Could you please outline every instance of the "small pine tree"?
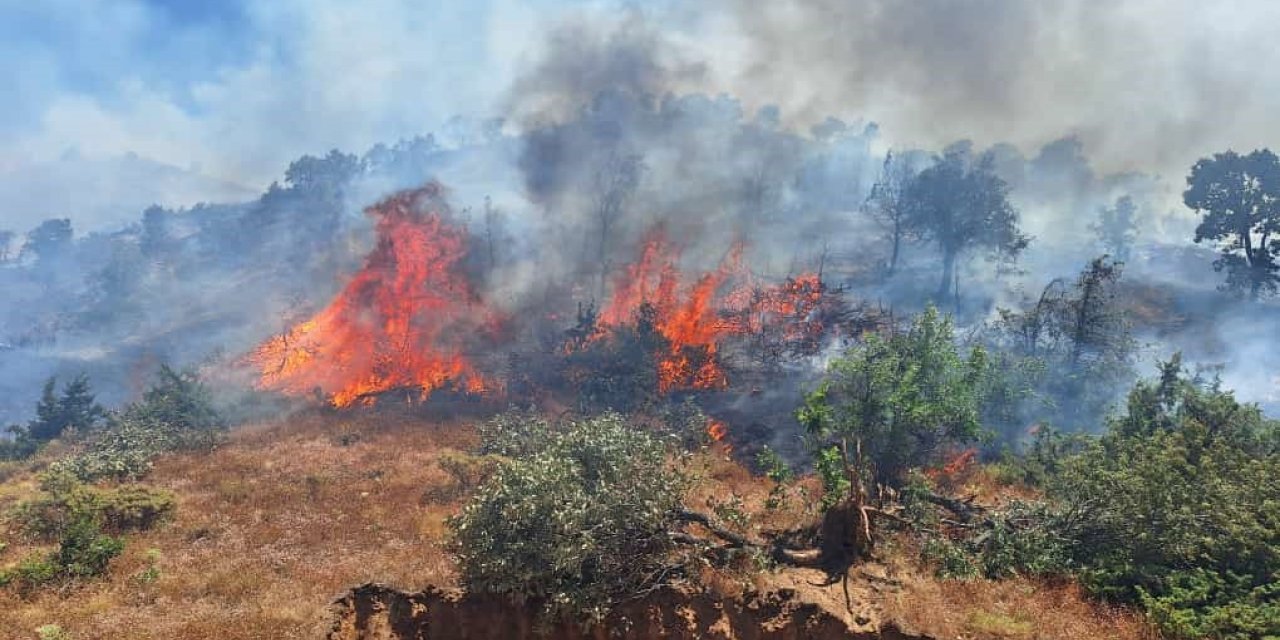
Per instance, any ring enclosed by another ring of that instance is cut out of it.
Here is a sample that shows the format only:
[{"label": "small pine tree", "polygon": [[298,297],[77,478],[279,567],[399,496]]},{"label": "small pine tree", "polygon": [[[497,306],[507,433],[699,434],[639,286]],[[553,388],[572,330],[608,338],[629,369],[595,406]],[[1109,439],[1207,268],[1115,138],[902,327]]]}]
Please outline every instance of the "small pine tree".
[{"label": "small pine tree", "polygon": [[50,377],[43,386],[41,398],[37,405],[37,418],[28,425],[27,434],[33,441],[46,442],[58,437],[69,427],[85,430],[90,430],[99,424],[106,415],[105,411],[95,400],[95,395],[92,391],[87,376],[79,374],[64,386],[60,397],[56,392],[56,377]]}]

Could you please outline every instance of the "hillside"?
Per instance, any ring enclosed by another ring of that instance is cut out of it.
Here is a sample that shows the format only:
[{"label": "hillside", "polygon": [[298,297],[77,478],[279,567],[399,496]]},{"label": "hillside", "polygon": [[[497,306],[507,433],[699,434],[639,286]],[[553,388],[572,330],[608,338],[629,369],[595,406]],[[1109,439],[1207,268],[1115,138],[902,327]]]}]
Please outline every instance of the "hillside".
[{"label": "hillside", "polygon": [[[24,597],[0,591],[1,638],[37,638],[36,628],[57,623],[73,639],[323,638],[336,623],[331,601],[356,585],[377,581],[408,590],[455,587],[455,566],[445,547],[445,519],[457,510],[467,492],[441,461],[466,455],[477,444],[473,425],[463,419],[444,422],[403,411],[385,409],[308,413],[236,429],[211,453],[168,454],[159,458],[146,483],[173,492],[178,503],[172,518],[153,529],[128,536],[126,548],[102,579]],[[903,540],[883,545],[875,561],[855,569],[850,586],[854,613],[846,612],[840,586],[818,587],[822,575],[814,570],[790,569],[749,576],[731,571],[707,579],[718,596],[732,601],[745,591],[770,592],[789,588],[796,598],[861,631],[890,626],[933,638],[1145,638],[1149,633],[1133,615],[1113,612],[1085,602],[1075,586],[1018,579],[1003,581],[938,581]],[[752,475],[716,444],[695,455],[701,481],[687,501],[696,506],[737,496],[758,527],[783,526],[795,513],[764,509],[770,481]],[[29,463],[8,466],[0,492],[0,508],[6,510],[35,493],[35,472],[58,452],[54,446]],[[0,562],[9,565],[31,548],[15,543],[0,551]],[[974,472],[972,488],[991,493],[995,485],[982,472]]]}]

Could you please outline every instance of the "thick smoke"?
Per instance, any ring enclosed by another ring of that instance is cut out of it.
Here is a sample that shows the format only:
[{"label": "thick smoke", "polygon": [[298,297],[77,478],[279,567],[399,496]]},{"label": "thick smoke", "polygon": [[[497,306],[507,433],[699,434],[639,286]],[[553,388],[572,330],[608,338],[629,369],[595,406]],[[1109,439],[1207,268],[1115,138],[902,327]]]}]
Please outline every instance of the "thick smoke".
[{"label": "thick smoke", "polygon": [[[954,144],[991,156],[1033,241],[1014,271],[1001,273],[979,258],[964,264],[966,329],[1059,278],[1071,279],[1100,249],[1090,228],[1101,208],[1129,195],[1138,203],[1139,232],[1125,278],[1131,299],[1157,310],[1139,326],[1144,374],[1154,359],[1183,349],[1191,360],[1221,365],[1223,378],[1246,399],[1277,404],[1275,305],[1227,305],[1208,249],[1190,244],[1193,217],[1177,201],[1183,175],[1195,158],[1234,145],[1244,150],[1279,142],[1267,117],[1280,92],[1236,62],[1274,59],[1255,36],[1270,5],[1257,6],[1249,23],[1232,26],[1220,9],[1187,5],[1185,18],[1146,4],[983,2],[721,2],[697,10],[573,15],[548,31],[493,113],[466,114],[443,134],[378,144],[358,157],[339,154],[297,163],[261,197],[246,202],[161,211],[132,226],[78,238],[73,252],[54,261],[31,255],[0,265],[0,284],[11,302],[0,310],[0,424],[25,418],[44,376],[87,371],[111,403],[129,398],[155,363],[227,362],[325,305],[374,242],[361,210],[389,193],[436,178],[446,186],[457,220],[496,249],[477,268],[485,298],[513,314],[540,308],[552,289],[575,288],[577,298],[602,301],[618,268],[634,258],[645,232],[660,225],[681,248],[684,268],[714,269],[738,242],[755,274],[774,279],[813,269],[857,299],[909,312],[922,306],[934,282],[938,256],[930,246],[907,245],[900,275],[888,283],[879,277],[888,252],[884,229],[862,210],[888,150],[920,167]],[[737,399],[724,409],[784,422],[812,369],[755,397]]]},{"label": "thick smoke", "polygon": [[1280,63],[1280,51],[1271,45],[1270,26],[1280,21],[1280,6],[1263,0],[1221,3],[1175,0],[1114,2],[990,0],[973,1],[801,0],[761,3],[748,0],[722,0],[700,22],[721,86],[753,102],[776,102],[795,120],[815,122],[833,114],[860,114],[880,122],[897,143],[935,148],[959,138],[973,138],[985,143],[1010,142],[1028,150],[1065,135],[1077,135],[1103,171],[1143,171],[1176,178],[1199,156],[1227,147],[1250,148],[1280,144],[1272,113],[1280,100],[1280,80],[1259,71]]}]

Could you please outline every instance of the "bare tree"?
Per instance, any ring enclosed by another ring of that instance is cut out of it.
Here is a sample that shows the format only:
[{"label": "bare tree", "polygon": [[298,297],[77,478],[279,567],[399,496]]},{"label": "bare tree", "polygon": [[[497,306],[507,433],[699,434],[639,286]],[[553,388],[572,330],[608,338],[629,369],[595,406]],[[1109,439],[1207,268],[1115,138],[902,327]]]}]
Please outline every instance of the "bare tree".
[{"label": "bare tree", "polygon": [[620,154],[614,151],[594,173],[593,190],[593,211],[598,231],[597,254],[600,279],[600,295],[602,299],[606,293],[607,277],[611,266],[609,260],[611,253],[616,223],[621,217],[638,187],[640,179],[645,168],[642,157],[638,154]]},{"label": "bare tree", "polygon": [[909,235],[904,197],[905,190],[915,174],[903,158],[896,158],[891,150],[885,157],[880,176],[873,186],[865,206],[875,220],[887,230],[892,249],[885,277],[892,277],[896,269],[900,254],[901,244]]}]

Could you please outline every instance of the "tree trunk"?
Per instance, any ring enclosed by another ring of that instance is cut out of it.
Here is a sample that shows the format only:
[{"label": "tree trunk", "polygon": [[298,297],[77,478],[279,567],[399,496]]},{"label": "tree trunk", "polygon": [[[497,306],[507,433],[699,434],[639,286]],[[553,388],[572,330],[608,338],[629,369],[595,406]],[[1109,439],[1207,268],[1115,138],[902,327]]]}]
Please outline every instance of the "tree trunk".
[{"label": "tree trunk", "polygon": [[957,251],[950,248],[945,248],[943,257],[944,263],[944,269],[939,287],[936,296],[939,303],[945,299],[951,289],[957,257]]},{"label": "tree trunk", "polygon": [[887,277],[892,277],[896,270],[896,266],[899,259],[900,248],[902,232],[901,229],[901,221],[895,217],[892,238],[892,253],[887,275]]}]

